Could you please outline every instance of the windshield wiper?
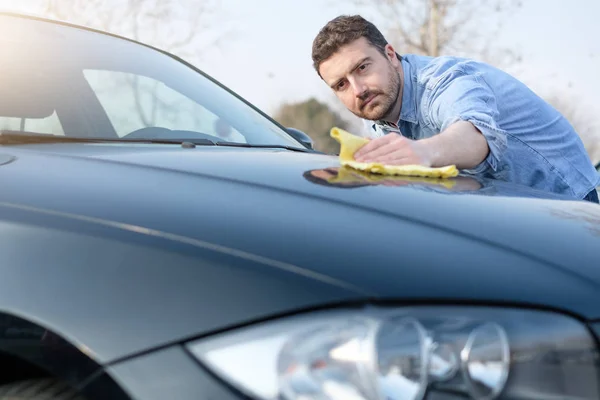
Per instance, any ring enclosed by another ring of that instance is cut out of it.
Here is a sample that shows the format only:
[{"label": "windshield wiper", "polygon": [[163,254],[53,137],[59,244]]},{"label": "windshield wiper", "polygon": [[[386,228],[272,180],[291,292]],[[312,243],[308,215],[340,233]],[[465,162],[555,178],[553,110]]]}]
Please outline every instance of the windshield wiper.
[{"label": "windshield wiper", "polygon": [[257,148],[279,148],[299,152],[316,152],[318,151],[308,149],[284,145],[270,144],[253,144],[233,142],[215,142],[205,138],[195,138],[191,139],[185,138],[163,139],[134,139],[120,138],[72,137],[47,134],[19,133],[0,131],[0,145],[9,145],[55,143],[137,143],[160,144],[169,144],[182,145],[183,147],[206,146],[219,146],[234,147]]},{"label": "windshield wiper", "polygon": [[215,142],[205,138],[185,139],[141,139],[111,138],[96,138],[72,137],[44,134],[31,134],[9,133],[0,131],[0,145],[23,144],[63,143],[138,143],[161,144],[169,144],[182,145],[187,143],[195,145],[215,145]]},{"label": "windshield wiper", "polygon": [[236,147],[255,148],[276,148],[285,149],[298,152],[317,152],[306,148],[302,148],[284,145],[270,144],[251,144],[247,143],[229,142],[216,142],[215,144],[218,146]]}]

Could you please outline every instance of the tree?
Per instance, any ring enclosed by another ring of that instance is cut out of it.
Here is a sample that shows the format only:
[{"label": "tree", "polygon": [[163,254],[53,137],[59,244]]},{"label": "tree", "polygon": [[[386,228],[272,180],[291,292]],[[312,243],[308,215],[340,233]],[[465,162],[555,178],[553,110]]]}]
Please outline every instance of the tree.
[{"label": "tree", "polygon": [[378,25],[391,43],[398,48],[399,53],[412,53],[431,56],[454,55],[476,57],[493,64],[500,65],[517,60],[517,55],[510,50],[497,48],[492,45],[502,25],[504,18],[520,6],[520,1],[515,0],[354,0],[356,5],[376,9]]},{"label": "tree", "polygon": [[294,103],[288,103],[282,104],[274,114],[274,119],[286,127],[293,127],[303,131],[309,135],[313,140],[315,149],[330,154],[339,154],[339,143],[330,137],[330,129],[335,126],[344,129],[348,129],[348,122],[343,119],[326,104],[314,98],[311,98],[305,101]]}]

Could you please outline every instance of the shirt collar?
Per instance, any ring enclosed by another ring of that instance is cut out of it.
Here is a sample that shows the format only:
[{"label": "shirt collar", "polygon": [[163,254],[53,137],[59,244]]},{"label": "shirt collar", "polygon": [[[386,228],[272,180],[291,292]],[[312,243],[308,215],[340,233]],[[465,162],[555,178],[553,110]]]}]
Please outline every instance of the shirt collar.
[{"label": "shirt collar", "polygon": [[413,68],[409,62],[403,57],[401,62],[403,67],[404,83],[402,99],[402,105],[399,122],[401,120],[409,122],[414,124],[417,123],[417,118],[415,96],[414,90],[416,83],[416,77],[414,74]]}]

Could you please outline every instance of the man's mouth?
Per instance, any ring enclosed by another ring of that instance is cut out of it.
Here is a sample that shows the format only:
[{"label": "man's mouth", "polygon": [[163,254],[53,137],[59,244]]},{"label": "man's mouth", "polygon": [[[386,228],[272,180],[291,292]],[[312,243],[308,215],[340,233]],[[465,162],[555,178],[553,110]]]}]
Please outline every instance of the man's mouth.
[{"label": "man's mouth", "polygon": [[363,109],[370,103],[379,95],[377,94],[372,94],[374,95],[370,95],[362,104],[362,106],[361,108]]}]

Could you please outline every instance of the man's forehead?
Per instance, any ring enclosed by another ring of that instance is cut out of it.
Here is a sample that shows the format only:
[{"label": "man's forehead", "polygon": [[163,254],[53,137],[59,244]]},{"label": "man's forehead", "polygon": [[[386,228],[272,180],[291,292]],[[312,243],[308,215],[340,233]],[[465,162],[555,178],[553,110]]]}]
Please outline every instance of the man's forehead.
[{"label": "man's forehead", "polygon": [[358,63],[368,57],[372,57],[377,50],[364,38],[360,38],[342,47],[328,59],[322,62],[319,69],[322,77],[329,84],[333,84],[337,80],[343,77],[353,69],[356,65]]}]

